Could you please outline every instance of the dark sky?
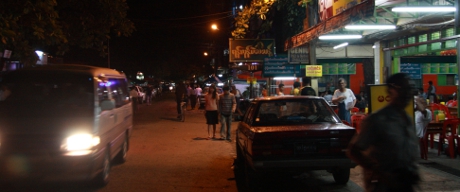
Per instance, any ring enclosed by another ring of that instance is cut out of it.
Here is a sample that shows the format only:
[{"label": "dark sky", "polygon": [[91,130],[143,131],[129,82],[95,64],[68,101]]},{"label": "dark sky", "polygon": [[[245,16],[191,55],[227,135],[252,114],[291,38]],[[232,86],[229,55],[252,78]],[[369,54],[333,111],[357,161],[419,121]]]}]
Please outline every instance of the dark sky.
[{"label": "dark sky", "polygon": [[[199,61],[203,58],[203,53],[213,40],[223,43],[228,42],[229,34],[229,28],[232,20],[231,15],[231,5],[228,4],[229,0],[188,0],[160,1],[128,0],[127,3],[130,8],[128,12],[128,18],[134,22],[136,29],[130,37],[112,37],[110,44],[110,67],[129,72],[142,71],[146,74],[155,69],[155,65],[162,62],[172,62],[191,63]],[[108,66],[108,58],[102,58],[94,50],[85,50],[75,49],[64,56],[64,62],[70,60],[93,65]],[[212,23],[217,23],[221,29],[218,33],[209,29]]]}]

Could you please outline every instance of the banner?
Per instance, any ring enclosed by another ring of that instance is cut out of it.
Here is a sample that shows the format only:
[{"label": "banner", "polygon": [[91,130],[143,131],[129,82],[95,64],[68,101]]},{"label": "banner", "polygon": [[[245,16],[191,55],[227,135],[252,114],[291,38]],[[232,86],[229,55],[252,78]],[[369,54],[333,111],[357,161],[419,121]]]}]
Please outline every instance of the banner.
[{"label": "banner", "polygon": [[[389,104],[391,100],[390,97],[387,92],[387,88],[386,84],[380,84],[378,85],[368,85],[369,87],[369,91],[368,95],[369,95],[368,99],[369,103],[368,110],[369,114],[371,113],[375,113],[375,112]],[[414,110],[414,100],[412,99],[406,107],[405,110],[408,115],[414,120],[415,119]]]}]

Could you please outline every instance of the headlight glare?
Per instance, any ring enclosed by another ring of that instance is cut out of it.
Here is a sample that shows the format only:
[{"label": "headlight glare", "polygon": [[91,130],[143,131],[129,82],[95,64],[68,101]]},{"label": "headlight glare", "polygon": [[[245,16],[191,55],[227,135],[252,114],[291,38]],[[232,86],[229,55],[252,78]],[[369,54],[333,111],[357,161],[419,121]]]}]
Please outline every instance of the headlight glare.
[{"label": "headlight glare", "polygon": [[65,139],[63,147],[65,150],[70,151],[88,150],[96,146],[100,143],[100,138],[96,136],[96,137],[90,134],[76,134],[70,136]]}]

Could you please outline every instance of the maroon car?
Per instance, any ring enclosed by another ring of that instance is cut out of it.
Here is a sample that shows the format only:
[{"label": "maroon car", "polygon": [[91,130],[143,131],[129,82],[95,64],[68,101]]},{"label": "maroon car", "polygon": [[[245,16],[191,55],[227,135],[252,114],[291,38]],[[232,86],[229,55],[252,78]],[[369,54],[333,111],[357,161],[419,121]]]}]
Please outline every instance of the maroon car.
[{"label": "maroon car", "polygon": [[284,96],[280,97],[268,97],[253,100],[250,105],[243,119],[239,124],[236,133],[237,167],[244,168],[245,177],[247,184],[251,184],[252,180],[257,178],[260,173],[273,172],[297,172],[299,173],[310,170],[327,170],[332,173],[336,183],[343,184],[348,182],[350,173],[350,169],[357,165],[346,156],[346,150],[349,143],[355,133],[355,129],[343,123],[326,101],[322,97],[302,96]]}]

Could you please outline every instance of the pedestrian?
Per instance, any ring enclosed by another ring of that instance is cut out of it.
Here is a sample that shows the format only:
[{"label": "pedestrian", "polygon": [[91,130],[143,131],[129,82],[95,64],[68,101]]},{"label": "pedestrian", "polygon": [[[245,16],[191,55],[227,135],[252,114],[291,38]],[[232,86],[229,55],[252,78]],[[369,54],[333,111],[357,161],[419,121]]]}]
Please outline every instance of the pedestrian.
[{"label": "pedestrian", "polygon": [[296,81],[295,83],[294,81],[293,88],[294,89],[292,89],[290,94],[295,96],[299,96],[300,94],[300,86],[301,86],[300,82]]},{"label": "pedestrian", "polygon": [[[221,126],[221,139],[223,140],[227,140],[231,142],[231,132],[232,114],[235,112],[236,108],[236,101],[235,96],[231,93],[230,92],[230,87],[226,84],[223,88],[224,93],[220,95],[219,100],[219,106],[218,104],[220,114]],[[227,130],[225,134],[225,129]]]},{"label": "pedestrian", "polygon": [[131,87],[130,93],[131,101],[133,109],[133,113],[137,112],[138,106],[138,92],[137,92],[135,87],[133,87],[135,86]]},{"label": "pedestrian", "polygon": [[181,103],[184,101],[186,101],[187,95],[187,89],[185,85],[181,82],[178,82],[176,88],[175,93],[176,97],[177,111],[178,115],[177,118],[181,118]]},{"label": "pedestrian", "polygon": [[300,91],[300,95],[312,96],[316,96],[316,92],[311,86],[311,78],[309,77],[305,77],[304,79],[303,77],[303,82],[304,86]]},{"label": "pedestrian", "polygon": [[195,84],[195,92],[197,99],[196,98],[199,107],[198,108],[202,107],[201,106],[201,104],[200,99],[203,93],[202,94],[202,90],[201,87]]},{"label": "pedestrian", "polygon": [[152,95],[153,87],[150,85],[146,87],[146,97],[147,105],[151,105]]},{"label": "pedestrian", "polygon": [[431,105],[432,102],[433,103],[437,103],[436,88],[433,84],[433,82],[432,81],[428,81],[429,85],[427,91],[427,97],[429,100]]},{"label": "pedestrian", "polygon": [[415,114],[415,123],[416,133],[417,137],[422,138],[424,137],[424,134],[425,128],[429,123],[432,119],[432,112],[428,109],[427,108],[427,100],[422,97],[417,97],[415,100],[415,104],[414,108]]},{"label": "pedestrian", "polygon": [[278,91],[277,95],[280,96],[284,96],[284,86],[286,86],[282,83],[281,82],[278,86]]},{"label": "pedestrian", "polygon": [[211,125],[213,130],[212,133],[212,139],[215,139],[216,129],[216,124],[218,124],[218,106],[219,96],[216,89],[215,85],[213,83],[208,89],[207,94],[203,97],[205,97],[205,112],[206,122],[208,126],[208,135],[207,140],[211,139],[211,130],[210,132],[211,127]]},{"label": "pedestrian", "polygon": [[332,103],[332,96],[333,98],[332,91],[331,90],[327,90],[324,96],[323,96],[326,101],[330,103]]},{"label": "pedestrian", "polygon": [[390,104],[363,119],[361,123],[361,131],[351,141],[347,151],[349,157],[363,168],[363,177],[366,191],[397,191],[412,192],[419,181],[420,177],[416,163],[418,155],[418,140],[415,134],[415,129],[412,123],[411,117],[406,113],[405,108],[413,97],[412,90],[407,77],[404,73],[398,73],[389,77],[386,82],[387,92],[390,98]]},{"label": "pedestrian", "polygon": [[236,107],[236,113],[240,116],[242,116],[243,115],[240,109],[239,110],[240,104],[240,100],[242,96],[241,92],[237,89],[235,85],[232,85],[231,88],[231,93],[235,95],[236,103],[237,104]]},{"label": "pedestrian", "polygon": [[365,108],[367,107],[367,102],[364,96],[364,92],[359,92],[361,93],[355,96],[357,101],[355,105],[359,110],[359,111],[364,112],[365,112]]},{"label": "pedestrian", "polygon": [[337,105],[338,105],[338,114],[341,120],[344,120],[351,124],[351,115],[350,110],[355,106],[356,102],[356,98],[354,94],[350,89],[346,88],[346,83],[345,79],[339,77],[338,84],[339,89],[335,90],[335,91],[332,98],[332,102]]},{"label": "pedestrian", "polygon": [[421,86],[418,90],[418,97],[420,97],[426,100],[427,99],[427,95],[424,91],[422,87]]},{"label": "pedestrian", "polygon": [[195,87],[195,85],[191,85],[193,86],[190,86],[190,98],[191,108],[193,111],[195,107],[197,102],[197,97]]}]

